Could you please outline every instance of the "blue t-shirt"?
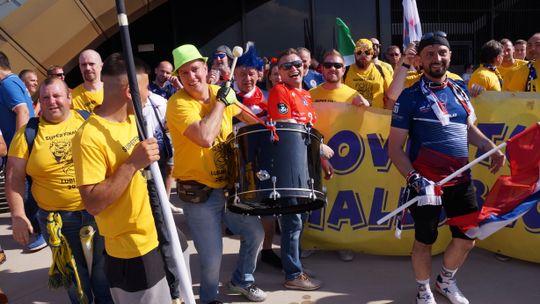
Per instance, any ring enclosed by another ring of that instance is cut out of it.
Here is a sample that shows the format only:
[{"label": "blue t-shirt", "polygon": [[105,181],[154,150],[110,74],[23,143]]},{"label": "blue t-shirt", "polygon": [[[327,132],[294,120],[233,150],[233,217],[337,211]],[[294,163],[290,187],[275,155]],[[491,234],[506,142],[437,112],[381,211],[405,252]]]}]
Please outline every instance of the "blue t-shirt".
[{"label": "blue t-shirt", "polygon": [[[415,170],[427,178],[436,182],[441,180],[468,163],[468,136],[467,113],[463,106],[456,97],[450,87],[432,89],[442,103],[444,103],[450,116],[450,124],[443,126],[433,111],[430,103],[423,93],[420,86],[421,80],[402,92],[395,104],[392,117],[392,127],[409,130],[410,145],[409,156]],[[449,186],[470,180],[470,171],[467,171],[444,186]],[[453,81],[459,86],[467,93],[467,88],[463,81]]]},{"label": "blue t-shirt", "polygon": [[167,81],[162,89],[161,87],[160,87],[153,82],[149,84],[149,90],[154,93],[168,100],[177,90],[171,83]]},{"label": "blue t-shirt", "polygon": [[0,128],[8,148],[13,138],[16,130],[16,114],[13,110],[18,104],[26,104],[29,112],[29,117],[35,117],[32,104],[32,100],[22,80],[16,74],[10,74],[0,82]]},{"label": "blue t-shirt", "polygon": [[303,88],[306,90],[316,87],[320,84],[324,82],[324,80],[323,76],[319,73],[313,70],[309,69],[307,74],[305,75],[303,79]]}]

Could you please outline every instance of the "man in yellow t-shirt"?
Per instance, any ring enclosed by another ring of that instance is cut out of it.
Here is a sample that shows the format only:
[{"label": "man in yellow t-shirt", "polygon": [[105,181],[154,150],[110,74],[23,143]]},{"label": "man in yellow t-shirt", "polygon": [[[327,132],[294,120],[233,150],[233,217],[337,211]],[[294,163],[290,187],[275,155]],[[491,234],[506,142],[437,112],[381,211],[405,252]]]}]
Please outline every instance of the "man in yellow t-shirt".
[{"label": "man in yellow t-shirt", "polygon": [[170,97],[167,108],[166,117],[173,143],[175,164],[172,175],[178,182],[177,189],[188,225],[196,248],[200,258],[201,272],[200,295],[201,303],[217,302],[221,257],[222,259],[222,220],[234,234],[239,234],[242,239],[238,264],[229,283],[231,291],[242,294],[252,301],[263,301],[267,295],[254,284],[254,274],[258,252],[261,247],[264,235],[262,225],[257,217],[241,215],[225,211],[225,200],[223,188],[227,185],[228,175],[225,154],[225,142],[232,129],[232,118],[236,117],[245,122],[252,123],[251,119],[232,104],[237,102],[234,91],[228,87],[220,87],[206,84],[208,69],[206,64],[207,58],[202,56],[195,46],[187,44],[173,50],[175,71],[185,86]]},{"label": "man in yellow t-shirt", "polygon": [[[76,180],[85,208],[95,216],[100,232],[105,237],[106,267],[107,277],[115,303],[171,303],[170,291],[165,276],[163,260],[158,249],[158,237],[150,204],[146,181],[141,170],[159,159],[159,147],[155,138],[150,138],[139,142],[136,124],[128,82],[126,62],[120,53],[114,53],[105,60],[102,73],[104,84],[104,98],[103,103],[79,130],[73,140],[73,157],[76,175]],[[148,96],[148,72],[143,63],[136,61],[135,67],[141,100],[146,100]]]},{"label": "man in yellow t-shirt", "polygon": [[350,103],[357,106],[365,106],[369,107],[369,101],[367,100],[355,90],[342,83],[342,78],[345,72],[344,60],[342,55],[335,49],[324,54],[323,58],[322,67],[323,67],[322,72],[325,82],[309,91],[313,102],[335,102]]},{"label": "man in yellow t-shirt", "polygon": [[389,108],[385,104],[384,95],[392,80],[392,76],[386,69],[376,65],[373,61],[374,52],[372,42],[367,39],[359,39],[356,44],[355,51],[355,64],[350,66],[345,78],[345,84],[356,90],[370,102],[371,106],[379,108]]},{"label": "man in yellow t-shirt", "polygon": [[511,40],[505,38],[499,40],[503,47],[503,60],[500,66],[497,67],[504,81],[507,73],[514,70],[518,68],[522,65],[526,65],[527,61],[520,59],[515,59],[514,54],[515,50]]},{"label": "man in yellow t-shirt", "polygon": [[527,41],[527,51],[529,62],[510,72],[507,76],[508,79],[503,83],[503,90],[510,91],[540,92],[540,77],[538,77],[538,73],[540,73],[540,33],[536,33]]},{"label": "man in yellow t-shirt", "polygon": [[72,90],[72,109],[78,109],[87,111],[92,113],[95,107],[102,104],[103,98],[103,83],[101,80],[101,72],[103,64],[100,55],[95,50],[87,49],[80,53],[79,60],[79,66],[84,82]]},{"label": "man in yellow t-shirt", "polygon": [[480,67],[475,70],[471,76],[468,83],[468,87],[471,97],[475,97],[473,86],[478,86],[487,91],[501,91],[503,79],[498,69],[503,59],[503,47],[501,43],[494,40],[490,40],[483,45],[480,50]]},{"label": "man in yellow t-shirt", "polygon": [[393,68],[391,64],[386,62],[382,60],[381,55],[381,45],[378,39],[376,38],[370,38],[371,43],[372,41],[374,54],[373,57],[373,63],[376,64],[380,65],[385,71],[391,75],[393,75]]},{"label": "man in yellow t-shirt", "polygon": [[[75,183],[75,173],[73,165],[71,143],[73,137],[85,119],[77,112],[70,109],[71,98],[68,87],[63,80],[56,78],[48,78],[42,84],[39,91],[39,101],[41,105],[42,113],[38,123],[34,125],[34,118],[24,127],[18,130],[10,146],[7,170],[8,182],[6,186],[6,192],[12,213],[13,233],[15,240],[24,245],[28,242],[28,237],[33,228],[24,212],[23,194],[26,174],[32,178],[31,190],[39,208],[37,218],[45,239],[49,241],[48,232],[46,226],[49,213],[54,212],[60,214],[62,221],[62,233],[66,238],[73,254],[83,291],[90,303],[112,303],[112,299],[104,272],[104,259],[102,254],[104,246],[103,237],[95,233],[93,239],[92,265],[87,265],[79,232],[84,226],[91,226],[97,231],[94,217],[85,210]],[[79,303],[74,285],[67,291],[72,303]],[[35,139],[31,140],[31,132],[26,129],[35,127]]]}]

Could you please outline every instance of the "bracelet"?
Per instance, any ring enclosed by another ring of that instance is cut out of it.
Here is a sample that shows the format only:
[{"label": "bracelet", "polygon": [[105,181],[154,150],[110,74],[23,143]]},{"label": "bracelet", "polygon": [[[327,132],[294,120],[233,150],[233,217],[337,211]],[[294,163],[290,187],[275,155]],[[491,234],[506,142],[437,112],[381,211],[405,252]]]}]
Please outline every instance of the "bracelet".
[{"label": "bracelet", "polygon": [[409,64],[407,64],[403,62],[402,65],[404,67],[408,69],[412,68],[411,67],[411,65]]}]

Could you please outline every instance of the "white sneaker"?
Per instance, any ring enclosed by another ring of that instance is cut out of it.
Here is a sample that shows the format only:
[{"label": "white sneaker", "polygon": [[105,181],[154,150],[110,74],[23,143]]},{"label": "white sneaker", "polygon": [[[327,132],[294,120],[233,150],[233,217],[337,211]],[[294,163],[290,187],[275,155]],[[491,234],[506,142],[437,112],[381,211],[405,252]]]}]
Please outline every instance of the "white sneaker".
[{"label": "white sneaker", "polygon": [[446,282],[445,283],[439,274],[435,283],[435,290],[444,296],[453,304],[469,304],[468,300],[458,288],[455,279],[452,279]]},{"label": "white sneaker", "polygon": [[338,253],[339,257],[342,261],[349,262],[353,260],[355,255],[353,251],[351,250],[339,250]]},{"label": "white sneaker", "polygon": [[434,298],[433,293],[429,289],[427,290],[418,292],[416,298],[416,303],[419,304],[436,304],[436,302]]},{"label": "white sneaker", "polygon": [[183,209],[179,207],[174,206],[172,203],[170,205],[172,213],[177,214],[183,214]]},{"label": "white sneaker", "polygon": [[236,286],[230,280],[229,285],[228,284],[229,288],[232,292],[239,293],[243,295],[248,299],[251,301],[256,302],[263,302],[266,298],[266,293],[254,284],[248,287],[244,288],[240,286]]}]

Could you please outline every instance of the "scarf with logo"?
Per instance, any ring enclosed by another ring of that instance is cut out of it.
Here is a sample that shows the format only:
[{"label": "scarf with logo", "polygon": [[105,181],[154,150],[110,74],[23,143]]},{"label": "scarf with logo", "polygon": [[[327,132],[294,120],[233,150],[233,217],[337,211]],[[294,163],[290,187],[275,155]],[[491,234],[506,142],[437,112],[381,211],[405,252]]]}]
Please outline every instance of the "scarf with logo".
[{"label": "scarf with logo", "polygon": [[450,116],[445,105],[432,90],[432,88],[442,89],[448,86],[452,91],[454,95],[466,112],[468,116],[467,120],[470,125],[474,124],[476,117],[474,110],[470,102],[470,99],[460,86],[456,84],[452,79],[447,78],[443,83],[432,86],[436,83],[426,81],[426,77],[422,77],[420,81],[420,87],[423,94],[429,102],[432,109],[443,126],[448,125],[450,121]]},{"label": "scarf with logo", "polygon": [[502,90],[503,82],[502,75],[500,73],[498,69],[494,65],[490,64],[482,64],[482,66],[491,71],[497,76],[501,88]]},{"label": "scarf with logo", "polygon": [[[536,70],[534,66],[534,61],[529,61],[528,64],[529,72],[525,90],[527,92],[531,92],[533,88],[532,85],[532,81],[536,79],[537,79],[537,74]],[[535,87],[533,91],[536,91]]]}]

